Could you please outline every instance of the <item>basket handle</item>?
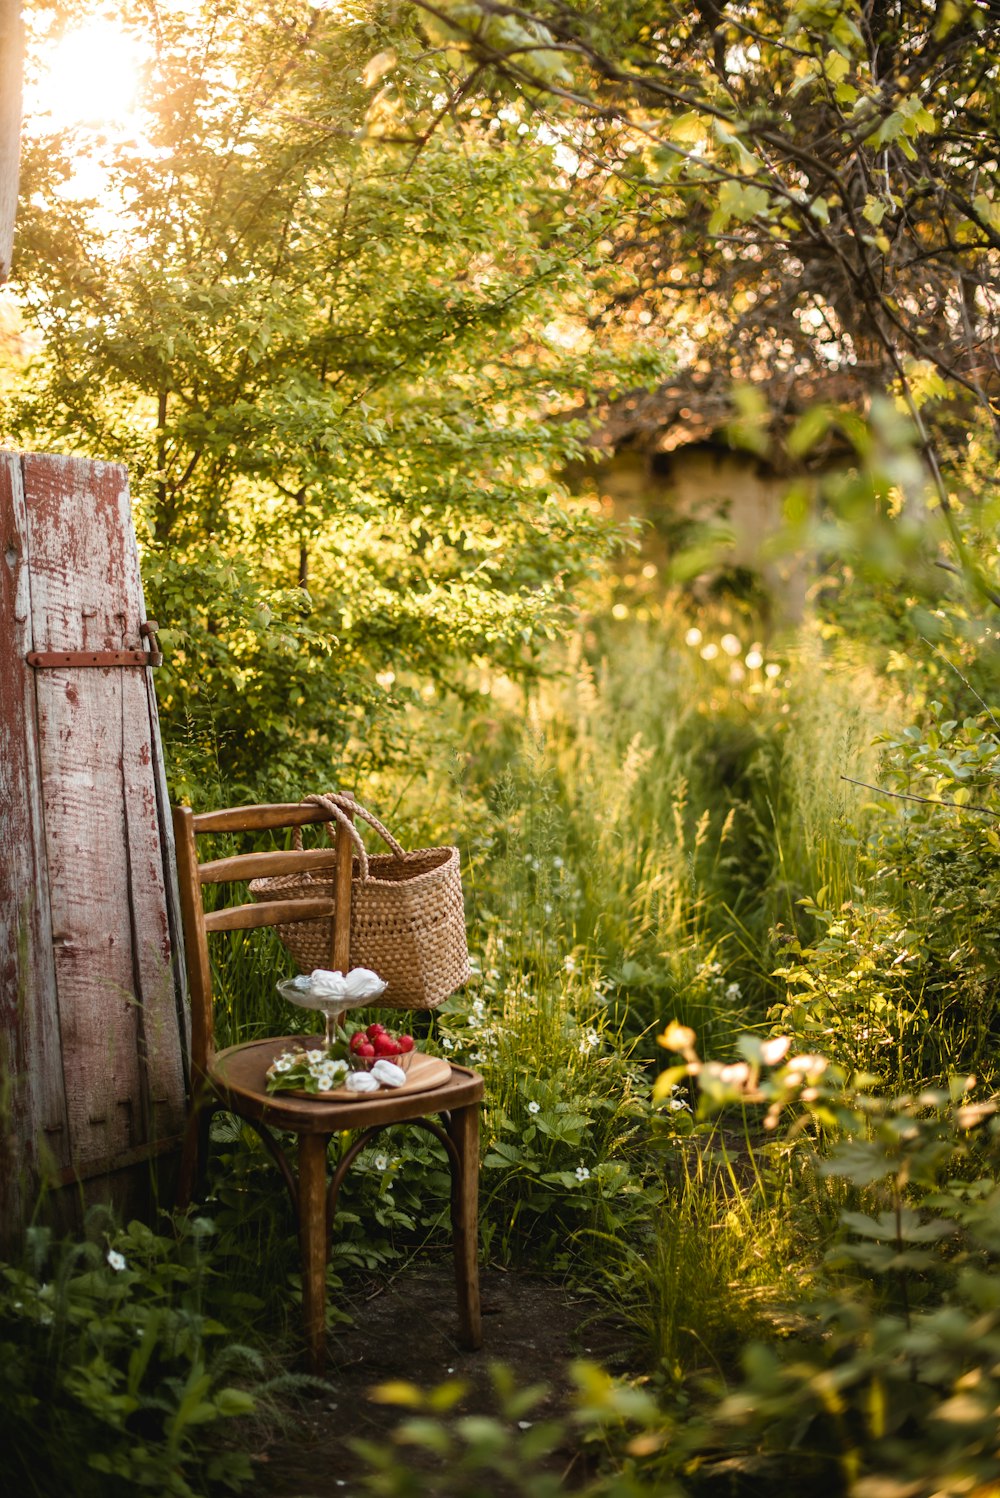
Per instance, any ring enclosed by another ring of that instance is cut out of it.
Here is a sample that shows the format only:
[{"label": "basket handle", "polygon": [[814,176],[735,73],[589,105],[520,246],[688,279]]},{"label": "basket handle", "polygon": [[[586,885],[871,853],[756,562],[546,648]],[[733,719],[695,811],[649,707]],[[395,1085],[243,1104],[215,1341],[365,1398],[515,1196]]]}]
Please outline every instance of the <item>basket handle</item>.
[{"label": "basket handle", "polygon": [[[367,850],[350,815],[355,815],[373,827],[380,835],[398,858],[404,859],[408,856],[393,836],[372,813],[355,802],[353,798],[336,793],[323,794],[312,794],[302,799],[306,802],[316,804],[328,813],[330,820],[326,826],[332,842],[334,837],[333,821],[343,826],[351,838],[357,851],[362,881],[367,882],[371,877]],[[293,830],[293,847],[300,852],[303,846],[302,829],[297,825]]]},{"label": "basket handle", "polygon": [[304,799],[319,802],[324,805],[331,802],[338,806],[344,811],[370,825],[381,837],[397,858],[405,860],[410,856],[402,847],[388,829],[372,812],[355,801],[352,796],[340,793],[332,792],[319,796],[310,796]]}]

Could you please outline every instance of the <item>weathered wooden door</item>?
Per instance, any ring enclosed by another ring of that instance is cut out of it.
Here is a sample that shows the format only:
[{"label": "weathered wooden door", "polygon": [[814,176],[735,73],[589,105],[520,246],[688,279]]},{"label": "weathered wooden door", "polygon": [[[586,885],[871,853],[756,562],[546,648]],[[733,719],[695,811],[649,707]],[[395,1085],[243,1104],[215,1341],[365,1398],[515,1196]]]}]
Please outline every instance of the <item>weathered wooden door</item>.
[{"label": "weathered wooden door", "polygon": [[[124,467],[79,459],[0,453],[0,1100],[4,1137],[0,1157],[0,1218],[11,1233],[31,1210],[40,1182],[128,1204],[129,1170],[174,1147],[184,1112],[183,998],[173,899],[172,852],[155,701],[139,566]],[[97,665],[60,657],[95,654]]]}]

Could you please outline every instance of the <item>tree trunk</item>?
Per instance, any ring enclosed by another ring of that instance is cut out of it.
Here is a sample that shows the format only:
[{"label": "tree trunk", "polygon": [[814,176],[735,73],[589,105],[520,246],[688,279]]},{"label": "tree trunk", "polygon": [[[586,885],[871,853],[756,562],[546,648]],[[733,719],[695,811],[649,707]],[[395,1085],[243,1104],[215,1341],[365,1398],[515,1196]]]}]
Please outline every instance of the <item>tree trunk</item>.
[{"label": "tree trunk", "polygon": [[18,190],[22,101],[23,39],[19,0],[0,0],[0,285],[6,281],[10,270]]}]

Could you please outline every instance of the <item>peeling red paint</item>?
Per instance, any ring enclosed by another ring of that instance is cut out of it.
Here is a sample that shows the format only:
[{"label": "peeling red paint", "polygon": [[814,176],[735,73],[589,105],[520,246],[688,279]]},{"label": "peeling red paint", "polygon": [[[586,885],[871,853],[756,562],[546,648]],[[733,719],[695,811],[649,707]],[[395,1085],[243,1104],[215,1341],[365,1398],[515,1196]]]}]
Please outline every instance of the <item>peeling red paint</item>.
[{"label": "peeling red paint", "polygon": [[0,453],[0,1041],[19,1069],[12,1094],[12,1149],[0,1155],[0,1215],[15,1219],[23,1207],[15,1176],[22,1155],[29,1166],[43,1126],[58,1169],[72,1165],[82,1172],[150,1137],[153,1096],[164,1100],[155,1117],[158,1136],[178,1130],[184,1111],[183,1069],[167,906],[168,886],[157,787],[163,786],[154,703],[143,670],[73,668],[28,672],[25,651],[139,648],[144,608],[124,468],[79,460]]}]

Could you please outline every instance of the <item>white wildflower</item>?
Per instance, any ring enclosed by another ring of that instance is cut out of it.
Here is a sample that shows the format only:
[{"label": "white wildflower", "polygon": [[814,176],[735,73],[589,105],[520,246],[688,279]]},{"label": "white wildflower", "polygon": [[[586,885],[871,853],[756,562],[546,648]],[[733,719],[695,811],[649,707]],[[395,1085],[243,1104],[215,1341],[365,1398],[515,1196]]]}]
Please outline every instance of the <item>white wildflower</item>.
[{"label": "white wildflower", "polygon": [[590,1177],[590,1172],[588,1168],[580,1164],[576,1169],[575,1173],[578,1181],[582,1182],[588,1180]]},{"label": "white wildflower", "polygon": [[799,1078],[804,1077],[811,1081],[815,1081],[826,1069],[828,1065],[827,1058],[816,1054],[804,1054],[791,1057],[787,1064],[787,1072],[790,1078]]},{"label": "white wildflower", "polygon": [[767,1066],[774,1066],[781,1062],[789,1050],[791,1042],[790,1037],[786,1036],[771,1037],[761,1045],[761,1058]]},{"label": "white wildflower", "polygon": [[387,1170],[389,1164],[388,1157],[384,1154],[379,1153],[374,1157],[373,1164],[376,1170],[383,1172]]},{"label": "white wildflower", "polygon": [[537,1101],[531,1100],[527,1106],[527,1111],[532,1115],[537,1114],[540,1110],[540,1105]]},{"label": "white wildflower", "polygon": [[118,1272],[123,1270],[127,1267],[125,1258],[121,1253],[112,1249],[108,1249],[106,1256],[107,1262],[113,1271]]}]

